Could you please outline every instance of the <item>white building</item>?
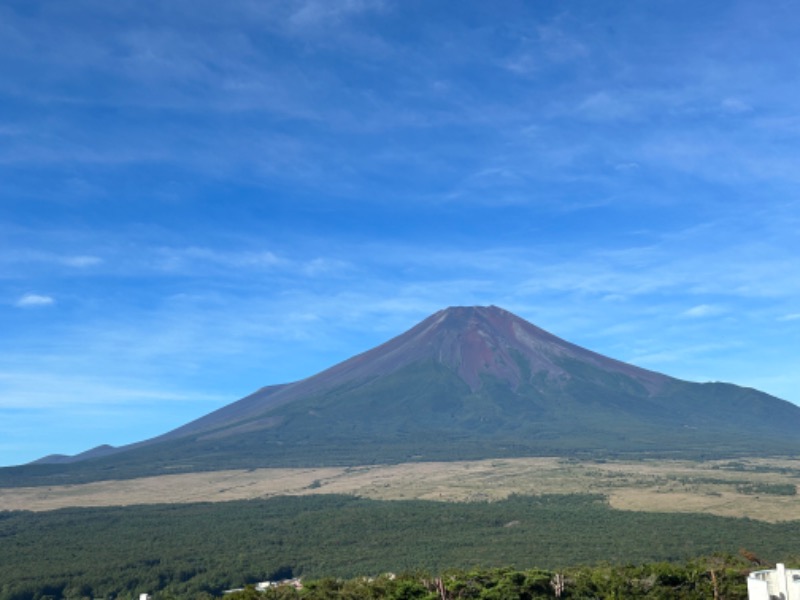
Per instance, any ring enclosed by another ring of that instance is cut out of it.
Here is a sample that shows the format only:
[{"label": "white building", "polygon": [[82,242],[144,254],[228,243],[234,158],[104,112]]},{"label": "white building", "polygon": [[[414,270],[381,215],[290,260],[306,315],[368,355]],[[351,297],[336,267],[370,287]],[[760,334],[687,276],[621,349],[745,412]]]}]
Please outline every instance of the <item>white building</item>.
[{"label": "white building", "polygon": [[783,563],[777,563],[776,569],[751,572],[747,580],[749,600],[800,600],[800,569],[786,569]]}]

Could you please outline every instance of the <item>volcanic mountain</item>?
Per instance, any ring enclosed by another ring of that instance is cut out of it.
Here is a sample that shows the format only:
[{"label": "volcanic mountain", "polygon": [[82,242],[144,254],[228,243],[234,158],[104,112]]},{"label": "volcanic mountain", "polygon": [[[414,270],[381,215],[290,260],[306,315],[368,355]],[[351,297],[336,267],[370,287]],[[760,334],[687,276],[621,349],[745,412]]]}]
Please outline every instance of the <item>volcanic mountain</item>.
[{"label": "volcanic mountain", "polygon": [[[689,457],[795,453],[800,447],[800,407],[755,390],[722,383],[691,383],[617,361],[569,343],[496,306],[482,307],[453,307],[438,312],[394,339],[299,382],[262,388],[255,393],[159,437],[120,448],[103,446],[74,457],[46,457],[37,464],[15,468],[17,473],[96,479],[187,471],[270,466],[352,465],[413,460],[448,460],[531,455],[594,456],[678,456]],[[7,479],[10,469],[0,470],[0,481]]]}]

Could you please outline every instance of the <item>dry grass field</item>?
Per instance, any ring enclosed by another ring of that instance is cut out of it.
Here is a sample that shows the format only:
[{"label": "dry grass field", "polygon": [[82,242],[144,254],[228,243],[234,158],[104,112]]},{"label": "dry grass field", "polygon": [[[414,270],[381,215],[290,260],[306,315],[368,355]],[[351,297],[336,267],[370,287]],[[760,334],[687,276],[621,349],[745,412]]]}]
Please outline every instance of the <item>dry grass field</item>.
[{"label": "dry grass field", "polygon": [[488,501],[506,498],[509,494],[596,493],[607,496],[612,507],[625,510],[671,512],[693,512],[742,517],[772,522],[800,519],[800,497],[793,495],[800,477],[800,459],[738,459],[734,461],[578,461],[553,458],[520,458],[461,462],[439,462],[342,468],[264,469],[185,474],[64,486],[0,489],[0,510],[21,510],[44,511],[77,506],[87,507],[163,503],[216,502],[277,496],[336,493],[379,499],[424,499],[440,501]]}]

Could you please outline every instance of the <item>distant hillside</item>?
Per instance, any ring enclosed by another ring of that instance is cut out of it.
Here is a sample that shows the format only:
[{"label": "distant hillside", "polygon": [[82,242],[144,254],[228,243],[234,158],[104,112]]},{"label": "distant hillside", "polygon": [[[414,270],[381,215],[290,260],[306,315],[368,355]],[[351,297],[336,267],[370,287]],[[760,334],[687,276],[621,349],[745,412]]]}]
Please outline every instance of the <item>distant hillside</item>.
[{"label": "distant hillside", "polygon": [[450,307],[431,316],[408,331],[382,345],[299,382],[269,387],[154,439],[119,448],[103,447],[72,457],[45,458],[37,464],[0,470],[0,485],[117,478],[198,470],[268,466],[348,465],[416,460],[446,460],[535,455],[713,457],[796,453],[800,448],[800,407],[752,389],[721,383],[690,383],[608,358],[563,340],[502,309],[491,307]]}]

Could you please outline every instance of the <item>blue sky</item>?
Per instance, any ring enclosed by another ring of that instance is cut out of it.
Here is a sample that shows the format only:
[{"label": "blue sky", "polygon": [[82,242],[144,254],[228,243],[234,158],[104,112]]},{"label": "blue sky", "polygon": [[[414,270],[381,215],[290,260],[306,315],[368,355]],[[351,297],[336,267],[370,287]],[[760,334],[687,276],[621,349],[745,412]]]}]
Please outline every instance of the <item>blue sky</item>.
[{"label": "blue sky", "polygon": [[102,443],[123,444],[159,434],[266,385],[300,379],[397,335],[431,313],[448,305],[497,304],[568,340],[625,361],[693,381],[734,381],[800,404],[800,64],[799,15],[793,2],[676,2],[357,0],[3,1],[0,5],[0,391],[0,465],[19,464],[53,452],[74,453]]}]

